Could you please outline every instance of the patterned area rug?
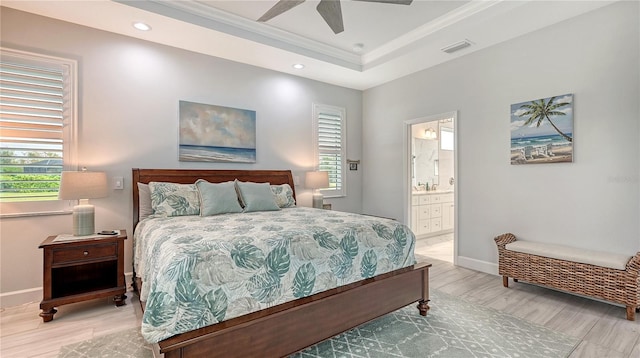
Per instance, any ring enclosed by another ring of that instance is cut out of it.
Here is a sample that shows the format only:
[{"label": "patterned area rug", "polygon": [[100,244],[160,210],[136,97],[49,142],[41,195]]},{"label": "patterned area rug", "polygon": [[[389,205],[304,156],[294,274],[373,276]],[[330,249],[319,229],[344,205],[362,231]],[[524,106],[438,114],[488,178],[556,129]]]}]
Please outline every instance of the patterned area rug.
[{"label": "patterned area rug", "polygon": [[[517,358],[538,357],[542,358],[567,357],[578,343],[578,339],[528,322],[519,318],[486,307],[478,306],[433,289],[431,295],[430,310],[427,317],[420,316],[414,305],[406,307],[318,344],[293,355],[292,358],[365,358],[419,358],[434,357],[457,358],[480,357],[512,357]],[[137,329],[133,329],[63,347],[58,357],[62,358],[91,357],[152,357],[151,350],[145,344]]]},{"label": "patterned area rug", "polygon": [[538,357],[542,358],[567,357],[579,343],[577,338],[560,333],[490,308],[475,305],[450,295],[432,289],[430,293],[431,298],[430,307],[427,317],[420,316],[413,304],[318,344],[292,356],[296,358],[336,357],[355,358],[366,357],[385,358],[390,357],[399,358],[435,357],[458,358],[483,357],[510,357],[519,358]]},{"label": "patterned area rug", "polygon": [[96,337],[92,339],[69,345],[63,346],[58,354],[58,358],[96,358],[100,357],[127,358],[153,358],[151,347],[146,344],[140,333],[140,328],[138,327],[107,335]]}]

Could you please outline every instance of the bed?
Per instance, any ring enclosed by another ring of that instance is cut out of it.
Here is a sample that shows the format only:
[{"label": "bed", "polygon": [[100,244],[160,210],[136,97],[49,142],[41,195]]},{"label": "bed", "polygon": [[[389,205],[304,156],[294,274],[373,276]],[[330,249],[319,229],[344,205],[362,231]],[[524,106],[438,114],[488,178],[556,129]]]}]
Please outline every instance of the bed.
[{"label": "bed", "polygon": [[[215,323],[177,333],[162,334],[157,346],[166,358],[179,357],[246,357],[251,356],[280,357],[292,354],[319,342],[412,303],[418,302],[418,311],[423,316],[427,315],[429,295],[428,270],[431,264],[417,263],[412,259],[398,258],[401,268],[378,274],[375,269],[365,276],[364,261],[360,269],[363,279],[355,280],[346,278],[337,287],[294,294],[282,302],[263,295],[256,295],[264,304],[248,313],[224,318]],[[164,218],[160,220],[140,220],[140,212],[138,183],[165,182],[191,184],[201,179],[211,183],[221,183],[238,180],[243,182],[266,183],[277,185],[288,184],[295,199],[295,188],[291,171],[285,170],[191,170],[169,169],[133,169],[133,229],[143,231],[146,225],[161,240],[169,240],[158,230],[163,220],[183,234],[184,221],[196,223],[198,217],[176,218]],[[281,214],[269,213],[225,214],[262,224],[257,231],[281,230],[289,225],[305,226],[291,221],[301,219],[314,224],[317,231],[319,220],[323,223],[356,220],[355,216],[380,228],[379,236],[394,240],[393,234],[385,234],[383,225],[373,221],[378,220],[399,230],[404,226],[386,219],[306,208],[286,208]],[[148,294],[154,294],[149,282],[161,281],[158,277],[167,273],[148,273],[162,265],[149,256],[136,259],[139,263],[148,260],[147,267],[138,270],[145,272],[147,277],[143,280],[134,267],[134,287],[141,295],[141,302],[146,313],[150,312],[147,301]],[[214,220],[233,220],[222,215],[209,219],[204,225],[218,232],[222,225]],[[341,246],[338,250],[349,251],[343,239],[337,246]],[[287,266],[296,264],[287,255]],[[144,246],[141,241],[135,249],[136,253]],[[276,229],[264,222],[278,223]],[[304,265],[298,264],[298,274]],[[280,276],[283,280],[286,275],[283,270]],[[294,280],[299,277],[290,273]],[[149,245],[151,249],[161,247]],[[214,306],[210,312],[217,312]],[[414,243],[408,243],[412,249]],[[189,291],[181,288],[180,292]],[[143,317],[143,322],[150,320]]]}]

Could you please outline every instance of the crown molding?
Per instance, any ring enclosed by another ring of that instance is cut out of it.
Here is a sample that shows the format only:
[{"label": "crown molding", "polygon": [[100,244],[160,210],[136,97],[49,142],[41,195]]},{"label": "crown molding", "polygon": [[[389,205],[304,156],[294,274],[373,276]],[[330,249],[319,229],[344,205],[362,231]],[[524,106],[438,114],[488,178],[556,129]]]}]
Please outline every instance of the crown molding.
[{"label": "crown molding", "polygon": [[379,60],[412,45],[426,37],[455,24],[487,9],[505,1],[506,0],[495,0],[491,1],[470,1],[466,4],[455,9],[405,34],[367,53],[362,55],[362,64],[366,65]]},{"label": "crown molding", "polygon": [[217,31],[319,60],[360,72],[400,55],[404,50],[413,46],[421,40],[439,31],[471,17],[496,5],[507,0],[471,1],[385,44],[363,54],[357,54],[277,28],[265,23],[260,23],[216,8],[196,0],[167,1],[159,0],[113,0],[116,2],[191,23]]},{"label": "crown molding", "polygon": [[191,23],[242,38],[327,62],[358,71],[362,71],[361,56],[284,30],[279,29],[265,23],[259,23],[231,13],[223,11],[195,0],[168,1],[156,0],[113,0],[119,3]]}]

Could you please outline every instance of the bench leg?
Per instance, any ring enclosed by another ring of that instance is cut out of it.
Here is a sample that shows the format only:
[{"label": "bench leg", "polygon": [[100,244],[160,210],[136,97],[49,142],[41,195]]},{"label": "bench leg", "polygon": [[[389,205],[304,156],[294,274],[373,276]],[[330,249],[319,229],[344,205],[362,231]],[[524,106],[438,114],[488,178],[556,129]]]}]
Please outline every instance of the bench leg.
[{"label": "bench leg", "polygon": [[508,287],[508,276],[503,276],[503,285],[504,287]]},{"label": "bench leg", "polygon": [[626,316],[627,320],[634,321],[635,321],[635,307],[630,305],[627,305],[626,308]]}]

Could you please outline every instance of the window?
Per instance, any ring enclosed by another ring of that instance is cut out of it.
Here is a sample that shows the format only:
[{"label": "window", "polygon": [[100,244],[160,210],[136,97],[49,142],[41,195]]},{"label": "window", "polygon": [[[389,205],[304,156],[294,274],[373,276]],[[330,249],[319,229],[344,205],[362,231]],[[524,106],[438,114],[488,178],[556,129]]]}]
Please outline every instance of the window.
[{"label": "window", "polygon": [[[63,169],[71,170],[75,169],[74,150],[75,140],[76,94],[76,62],[74,61],[1,48],[0,73],[0,201],[3,205],[3,213],[11,205],[10,212],[61,210],[62,206],[57,198],[60,175]],[[32,206],[37,202],[49,201],[54,203]]]},{"label": "window", "polygon": [[454,137],[453,130],[454,129],[445,127],[446,128],[441,128],[440,135],[441,150],[446,150],[453,151],[454,149]]},{"label": "window", "polygon": [[346,147],[345,143],[346,133],[345,129],[346,113],[344,108],[318,104],[314,104],[313,108],[314,128],[314,141],[316,150],[317,166],[318,170],[329,172],[329,188],[321,190],[324,196],[331,197],[346,196],[345,177]]}]

